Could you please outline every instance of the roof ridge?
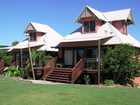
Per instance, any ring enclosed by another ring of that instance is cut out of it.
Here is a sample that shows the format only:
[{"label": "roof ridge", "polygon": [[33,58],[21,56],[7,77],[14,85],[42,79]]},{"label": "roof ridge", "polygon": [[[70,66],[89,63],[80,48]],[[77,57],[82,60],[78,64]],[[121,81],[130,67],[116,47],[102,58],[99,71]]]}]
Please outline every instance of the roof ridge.
[{"label": "roof ridge", "polygon": [[129,10],[130,12],[131,8],[125,8],[127,9],[122,9],[110,11],[103,12],[103,14],[106,13],[113,12],[117,12]]}]

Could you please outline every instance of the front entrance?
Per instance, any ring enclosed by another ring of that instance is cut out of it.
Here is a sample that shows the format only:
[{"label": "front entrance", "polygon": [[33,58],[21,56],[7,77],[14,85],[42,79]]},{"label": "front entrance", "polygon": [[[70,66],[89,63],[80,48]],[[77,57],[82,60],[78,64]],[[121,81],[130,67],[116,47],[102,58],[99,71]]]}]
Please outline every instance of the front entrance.
[{"label": "front entrance", "polygon": [[64,50],[64,65],[68,66],[72,66],[73,64],[73,50],[71,49],[68,49]]},{"label": "front entrance", "polygon": [[[85,48],[81,48],[65,49],[64,52],[64,65],[70,67],[72,67],[77,64],[80,59],[83,58],[84,58],[85,62],[85,68],[92,69],[97,69],[98,65],[98,48],[96,47],[89,47]],[[101,55],[101,59],[102,59],[105,53],[105,49],[103,48],[102,47],[100,51]]]},{"label": "front entrance", "polygon": [[84,49],[75,49],[74,52],[74,64],[75,64],[82,58],[84,58],[85,53]]}]

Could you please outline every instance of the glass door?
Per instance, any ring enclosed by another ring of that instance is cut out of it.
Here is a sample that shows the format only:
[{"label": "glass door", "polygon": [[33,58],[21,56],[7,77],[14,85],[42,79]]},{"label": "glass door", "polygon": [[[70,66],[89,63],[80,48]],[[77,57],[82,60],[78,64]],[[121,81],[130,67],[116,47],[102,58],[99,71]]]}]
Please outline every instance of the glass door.
[{"label": "glass door", "polygon": [[75,61],[76,64],[80,59],[84,57],[84,50],[82,49],[77,49],[75,53],[75,59],[76,63]]},{"label": "glass door", "polygon": [[64,50],[64,64],[68,66],[72,66],[73,64],[73,50],[71,49],[68,49]]}]

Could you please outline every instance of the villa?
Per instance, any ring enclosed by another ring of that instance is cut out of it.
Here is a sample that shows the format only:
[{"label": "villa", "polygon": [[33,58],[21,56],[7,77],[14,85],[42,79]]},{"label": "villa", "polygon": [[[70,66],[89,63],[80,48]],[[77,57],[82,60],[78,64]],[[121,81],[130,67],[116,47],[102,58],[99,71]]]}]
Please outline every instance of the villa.
[{"label": "villa", "polygon": [[68,35],[55,47],[59,49],[59,50],[57,59],[54,58],[51,62],[49,68],[47,68],[44,72],[44,79],[46,80],[59,82],[76,83],[77,83],[81,81],[81,77],[85,71],[86,72],[90,75],[91,80],[95,83],[100,83],[100,82],[102,78],[102,58],[104,54],[105,56],[107,46],[114,46],[120,44],[129,44],[134,47],[139,49],[140,47],[140,43],[128,33],[128,26],[135,23],[134,22],[134,21],[131,9],[127,9],[114,11],[105,12],[101,12],[92,8],[88,6],[87,5],[77,18],[75,21],[82,25],[81,26],[70,34]]},{"label": "villa", "polygon": [[9,51],[12,52],[12,53],[14,57],[14,61],[18,61],[21,67],[25,67],[24,66],[26,63],[27,59],[29,59],[29,52],[28,48],[30,47],[30,48],[35,50],[38,51],[42,50],[47,52],[47,54],[49,54],[53,56],[57,56],[58,50],[59,49],[53,48],[52,47],[57,45],[63,38],[60,34],[53,29],[47,25],[42,24],[33,22],[30,22],[27,26],[24,32],[25,33],[27,38],[18,44],[10,48]]}]

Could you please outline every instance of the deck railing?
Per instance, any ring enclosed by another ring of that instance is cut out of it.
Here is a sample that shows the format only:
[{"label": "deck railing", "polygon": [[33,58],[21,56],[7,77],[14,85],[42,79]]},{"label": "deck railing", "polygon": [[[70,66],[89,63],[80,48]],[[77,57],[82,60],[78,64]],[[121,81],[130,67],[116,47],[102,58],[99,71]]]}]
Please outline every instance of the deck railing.
[{"label": "deck railing", "polygon": [[71,83],[74,83],[81,74],[83,70],[84,66],[84,59],[82,57],[80,60],[75,66],[72,70],[72,74]]},{"label": "deck railing", "polygon": [[56,65],[56,58],[54,58],[49,62],[51,63],[46,64],[44,68],[44,81],[54,69]]}]

